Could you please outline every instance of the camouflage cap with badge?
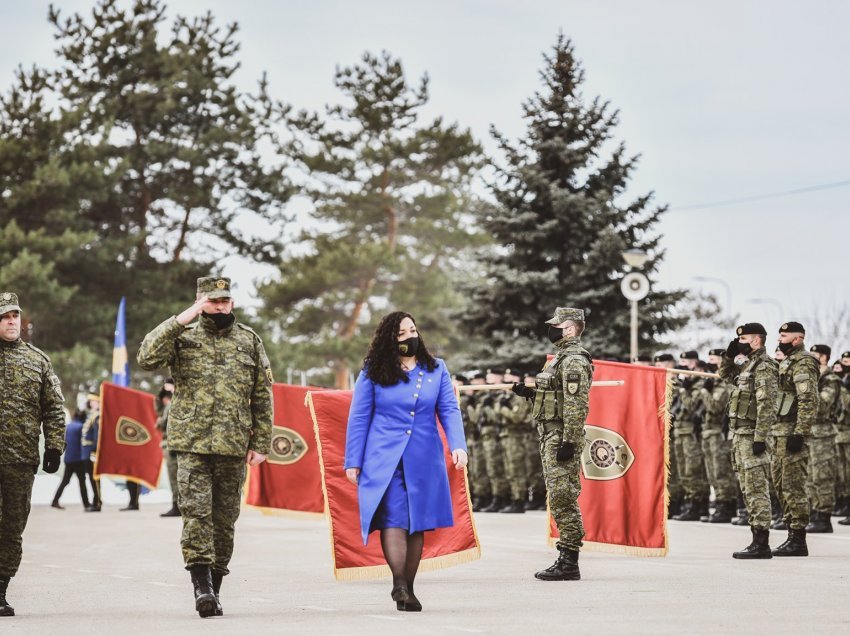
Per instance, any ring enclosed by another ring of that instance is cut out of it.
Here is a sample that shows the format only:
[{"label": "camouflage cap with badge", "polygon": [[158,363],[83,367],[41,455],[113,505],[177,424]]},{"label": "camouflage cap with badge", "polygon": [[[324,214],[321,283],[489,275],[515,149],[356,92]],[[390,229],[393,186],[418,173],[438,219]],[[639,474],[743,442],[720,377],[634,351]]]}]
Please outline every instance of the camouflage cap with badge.
[{"label": "camouflage cap with badge", "polygon": [[199,297],[205,295],[211,300],[223,298],[232,299],[231,290],[231,279],[226,277],[202,277],[197,279],[197,293]]},{"label": "camouflage cap with badge", "polygon": [[552,318],[546,321],[545,324],[558,325],[568,320],[585,322],[585,312],[581,309],[562,307],[557,307]]},{"label": "camouflage cap with badge", "polygon": [[18,303],[18,298],[16,294],[11,292],[2,292],[0,295],[0,316],[11,311],[22,311]]}]

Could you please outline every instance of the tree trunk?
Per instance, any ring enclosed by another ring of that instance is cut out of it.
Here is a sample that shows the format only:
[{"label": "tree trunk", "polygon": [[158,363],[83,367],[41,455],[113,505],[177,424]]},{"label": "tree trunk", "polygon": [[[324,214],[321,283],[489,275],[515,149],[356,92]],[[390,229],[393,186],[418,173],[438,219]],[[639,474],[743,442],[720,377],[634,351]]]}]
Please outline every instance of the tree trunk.
[{"label": "tree trunk", "polygon": [[186,245],[189,228],[189,221],[191,213],[191,209],[187,208],[183,221],[181,225],[179,238],[173,254],[172,261],[174,263],[180,262],[181,258],[182,252]]}]

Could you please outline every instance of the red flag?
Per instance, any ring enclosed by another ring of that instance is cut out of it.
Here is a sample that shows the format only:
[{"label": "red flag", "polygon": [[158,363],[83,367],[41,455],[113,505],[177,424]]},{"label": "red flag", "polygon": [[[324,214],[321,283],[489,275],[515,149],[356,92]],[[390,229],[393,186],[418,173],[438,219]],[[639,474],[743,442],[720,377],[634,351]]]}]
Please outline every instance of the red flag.
[{"label": "red flag", "polygon": [[[594,380],[625,380],[623,387],[595,387],[590,392],[590,407],[586,426],[587,444],[581,459],[582,471],[581,477],[582,489],[579,501],[586,533],[584,547],[604,551],[646,556],[665,556],[668,548],[666,527],[667,500],[668,428],[666,421],[666,398],[667,376],[665,369],[611,362],[594,361]],[[550,540],[558,539],[558,532],[550,517]]]},{"label": "red flag", "polygon": [[[343,470],[348,416],[352,395],[352,391],[327,391],[307,394],[318,442],[324,494],[329,517],[335,578],[342,580],[364,579],[390,575],[376,532],[371,535],[367,546],[363,546],[360,531],[360,522],[356,487],[348,481]],[[480,546],[472,515],[465,473],[454,469],[444,434],[441,430],[453,506],[454,526],[426,532],[420,571],[438,569],[480,558]]]},{"label": "red flag", "polygon": [[151,489],[156,489],[162,463],[161,434],[155,425],[157,417],[155,407],[154,396],[148,393],[105,382],[101,386],[101,408],[97,455],[94,471],[96,478],[105,475],[120,476],[142,484]]},{"label": "red flag", "polygon": [[263,508],[292,512],[323,515],[324,511],[324,501],[318,455],[310,412],[305,403],[305,397],[310,387],[281,384],[273,384],[274,420],[271,448],[267,461],[250,469],[246,503]]}]

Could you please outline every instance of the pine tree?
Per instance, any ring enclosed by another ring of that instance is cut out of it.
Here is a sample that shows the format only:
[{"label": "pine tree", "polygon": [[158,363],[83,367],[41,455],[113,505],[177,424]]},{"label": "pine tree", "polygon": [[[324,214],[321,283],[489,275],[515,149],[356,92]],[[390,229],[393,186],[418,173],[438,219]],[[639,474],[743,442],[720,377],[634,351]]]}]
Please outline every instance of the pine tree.
[{"label": "pine tree", "polygon": [[[569,40],[560,35],[550,55],[544,55],[541,90],[523,105],[528,132],[515,145],[493,130],[505,162],[491,186],[497,205],[480,217],[481,226],[496,239],[497,248],[485,250],[480,257],[487,283],[469,288],[471,304],[461,316],[469,331],[488,336],[471,360],[482,366],[498,365],[538,367],[549,346],[544,322],[556,306],[572,306],[586,309],[588,325],[582,342],[597,356],[627,356],[629,344],[629,310],[618,284],[625,272],[621,251],[636,247],[651,254],[643,272],[651,278],[664,255],[654,228],[665,208],[652,205],[652,193],[624,202],[624,194],[638,158],[627,155],[624,144],[613,143],[613,130],[617,123],[617,112],[597,97],[586,101],[580,91],[585,75]],[[647,352],[655,338],[685,322],[671,314],[670,307],[684,295],[680,291],[663,291],[654,284],[650,296],[640,303],[640,350]]]},{"label": "pine tree", "polygon": [[445,123],[439,118],[422,125],[418,122],[428,98],[428,77],[412,86],[405,77],[401,62],[385,52],[380,57],[366,53],[359,64],[336,71],[335,84],[345,99],[322,115],[303,112],[291,117],[294,141],[290,149],[306,176],[304,191],[313,203],[311,227],[300,237],[298,253],[291,253],[282,261],[280,280],[260,287],[266,302],[264,315],[278,326],[278,355],[303,368],[332,367],[336,387],[346,387],[350,370],[363,358],[371,331],[363,327],[394,308],[415,314],[421,330],[438,349],[446,347],[453,335],[450,313],[461,302],[452,281],[467,247],[478,240],[470,227],[471,200],[470,182],[481,153],[469,131]]}]

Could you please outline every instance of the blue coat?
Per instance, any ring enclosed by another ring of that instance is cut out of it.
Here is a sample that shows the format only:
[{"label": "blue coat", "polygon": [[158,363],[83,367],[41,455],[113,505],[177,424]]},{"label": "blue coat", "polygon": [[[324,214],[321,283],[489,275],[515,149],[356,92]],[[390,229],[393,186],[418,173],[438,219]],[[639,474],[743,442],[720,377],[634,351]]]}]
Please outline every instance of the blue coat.
[{"label": "blue coat", "polygon": [[452,504],[444,452],[437,425],[438,415],[451,450],[466,449],[462,418],[449,373],[443,360],[438,359],[436,369],[431,372],[418,365],[408,373],[409,381],[386,387],[373,383],[363,370],[356,381],[347,426],[345,468],[361,468],[358,490],[362,538],[365,546],[372,519],[399,463],[403,458],[404,478],[408,494],[410,521],[409,532],[452,526],[454,521]]},{"label": "blue coat", "polygon": [[83,461],[82,438],[83,421],[72,419],[67,425],[65,431],[65,438],[66,446],[64,456],[64,460],[65,464]]}]

